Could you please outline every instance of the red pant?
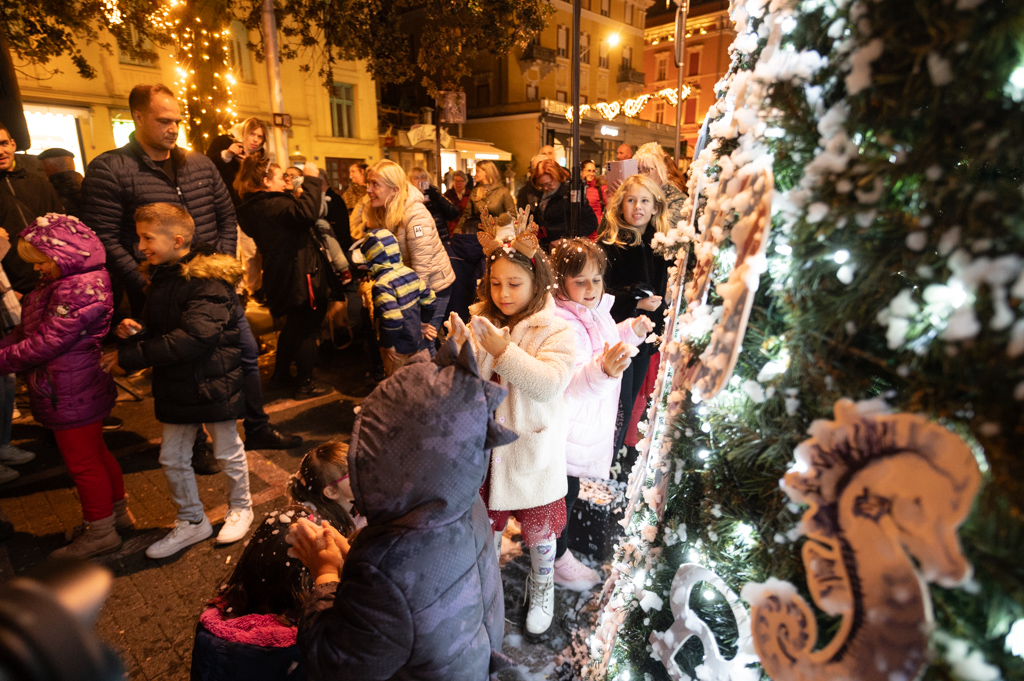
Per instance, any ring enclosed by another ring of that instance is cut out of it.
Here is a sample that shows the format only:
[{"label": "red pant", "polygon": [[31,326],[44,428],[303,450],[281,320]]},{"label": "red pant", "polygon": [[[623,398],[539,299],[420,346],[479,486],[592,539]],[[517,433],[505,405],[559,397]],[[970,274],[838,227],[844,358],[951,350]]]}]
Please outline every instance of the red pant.
[{"label": "red pant", "polygon": [[102,420],[74,429],[54,431],[60,452],[78,490],[83,510],[83,516],[86,521],[94,521],[111,516],[113,512],[113,503],[124,498],[125,494],[122,472],[116,460],[106,447],[102,433]]}]

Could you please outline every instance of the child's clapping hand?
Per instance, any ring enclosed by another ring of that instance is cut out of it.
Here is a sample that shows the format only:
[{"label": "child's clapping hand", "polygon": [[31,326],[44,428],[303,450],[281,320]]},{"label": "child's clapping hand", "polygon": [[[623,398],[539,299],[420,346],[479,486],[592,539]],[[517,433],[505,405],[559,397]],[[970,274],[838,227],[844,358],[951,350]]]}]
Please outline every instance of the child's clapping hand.
[{"label": "child's clapping hand", "polygon": [[654,330],[654,324],[651,319],[644,315],[641,315],[633,319],[632,324],[632,329],[637,337],[644,338]]},{"label": "child's clapping hand", "polygon": [[496,358],[500,356],[511,342],[508,327],[497,328],[494,324],[484,317],[474,316],[470,323],[472,330],[480,345],[491,355]]},{"label": "child's clapping hand", "polygon": [[301,518],[291,525],[286,542],[292,546],[288,551],[288,555],[301,561],[314,576],[315,584],[320,584],[339,581],[342,564],[349,551],[349,544],[345,537],[325,520],[318,526],[305,518]]},{"label": "child's clapping hand", "polygon": [[451,312],[448,319],[443,323],[448,332],[448,337],[452,339],[460,350],[463,344],[469,340],[470,336],[470,331],[459,315],[455,312]]},{"label": "child's clapping hand", "polygon": [[433,340],[437,338],[437,329],[431,325],[427,323],[421,323],[421,329],[423,338],[429,340]]},{"label": "child's clapping hand", "polygon": [[620,377],[625,369],[629,366],[634,353],[631,352],[632,346],[620,341],[609,348],[608,342],[604,344],[604,352],[602,358],[602,367],[604,371],[609,377],[616,378]]},{"label": "child's clapping hand", "polygon": [[134,320],[126,318],[120,322],[115,332],[119,339],[126,339],[138,333],[143,328],[141,324]]}]

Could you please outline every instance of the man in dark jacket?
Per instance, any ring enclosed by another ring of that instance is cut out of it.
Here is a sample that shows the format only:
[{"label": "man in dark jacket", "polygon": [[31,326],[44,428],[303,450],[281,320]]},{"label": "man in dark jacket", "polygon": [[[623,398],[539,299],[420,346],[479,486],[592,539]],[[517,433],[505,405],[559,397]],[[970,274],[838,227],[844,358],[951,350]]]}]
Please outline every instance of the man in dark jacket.
[{"label": "man in dark jacket", "polygon": [[[194,243],[212,245],[216,250],[234,257],[236,248],[236,217],[228,192],[214,164],[203,154],[179,149],[176,144],[181,115],[175,96],[165,85],[137,85],[130,94],[129,103],[136,129],[126,146],[99,155],[89,164],[83,184],[83,220],[102,240],[107,250],[108,266],[112,279],[125,285],[134,317],[139,315],[144,301],[143,288],[148,280],[138,269],[142,259],[135,230],[134,213],[140,206],[164,202],[182,205],[195,221]],[[246,449],[285,449],[297,446],[302,438],[282,434],[271,425],[264,410],[258,363],[259,347],[239,303],[239,324],[242,337],[242,357],[244,376]]]},{"label": "man in dark jacket", "polygon": [[[504,605],[501,582],[486,509],[478,492],[488,469],[490,449],[517,437],[494,420],[494,411],[508,393],[505,388],[480,377],[469,342],[456,357],[455,342],[449,339],[434,362],[411,363],[379,385],[364,402],[353,429],[349,451],[349,478],[357,511],[368,521],[350,546],[334,530],[300,520],[292,526],[289,539],[295,556],[307,565],[316,583],[300,622],[298,639],[310,678],[338,680],[481,681],[510,663],[500,652],[504,631]],[[339,549],[329,562],[316,549],[328,540]],[[342,550],[348,551],[339,575]]]},{"label": "man in dark jacket", "polygon": [[19,293],[24,294],[32,290],[38,281],[38,276],[32,265],[22,260],[18,254],[17,247],[20,232],[33,223],[36,218],[51,212],[62,213],[64,209],[61,200],[52,186],[42,176],[27,172],[21,160],[15,155],[16,143],[5,126],[0,121],[0,225],[9,235],[11,248],[0,262],[10,281],[12,288]]},{"label": "man in dark jacket", "polygon": [[41,162],[51,184],[63,202],[65,214],[77,217],[81,217],[81,187],[83,180],[83,176],[75,170],[73,153],[61,148],[50,148],[40,153],[36,158]]}]

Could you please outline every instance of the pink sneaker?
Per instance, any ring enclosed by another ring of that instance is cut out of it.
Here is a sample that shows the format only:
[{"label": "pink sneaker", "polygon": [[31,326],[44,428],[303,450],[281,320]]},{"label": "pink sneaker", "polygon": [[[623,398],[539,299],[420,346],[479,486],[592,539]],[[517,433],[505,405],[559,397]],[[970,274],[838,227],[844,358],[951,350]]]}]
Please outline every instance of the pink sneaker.
[{"label": "pink sneaker", "polygon": [[601,575],[578,560],[570,551],[566,550],[565,554],[554,563],[554,583],[570,590],[581,591],[588,591],[602,581]]}]

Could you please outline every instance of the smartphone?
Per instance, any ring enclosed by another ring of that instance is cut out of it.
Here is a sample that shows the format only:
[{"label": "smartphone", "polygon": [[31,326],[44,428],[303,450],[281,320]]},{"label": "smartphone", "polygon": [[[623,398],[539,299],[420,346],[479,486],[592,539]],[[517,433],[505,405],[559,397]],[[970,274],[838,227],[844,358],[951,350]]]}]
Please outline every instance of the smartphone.
[{"label": "smartphone", "polygon": [[616,181],[621,182],[632,175],[638,174],[638,167],[636,159],[629,159],[625,160],[608,162],[607,166],[606,177],[608,184],[613,185]]}]

